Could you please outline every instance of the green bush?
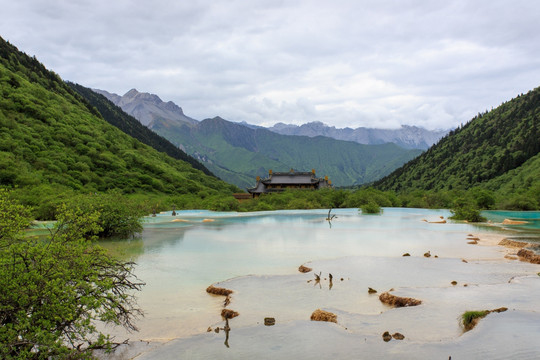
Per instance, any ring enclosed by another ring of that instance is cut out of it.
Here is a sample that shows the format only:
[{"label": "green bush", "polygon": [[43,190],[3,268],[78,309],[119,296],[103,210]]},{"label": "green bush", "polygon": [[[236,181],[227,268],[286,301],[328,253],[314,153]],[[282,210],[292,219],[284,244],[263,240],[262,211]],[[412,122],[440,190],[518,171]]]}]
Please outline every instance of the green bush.
[{"label": "green bush", "polygon": [[366,204],[362,205],[361,208],[362,214],[379,214],[382,212],[382,208],[376,203],[373,201],[371,201]]},{"label": "green bush", "polygon": [[24,236],[23,231],[29,224],[29,211],[14,201],[6,190],[0,189],[0,268],[0,359],[87,359],[92,357],[92,349],[110,346],[110,338],[95,329],[95,321],[124,326],[131,330],[136,330],[132,320],[141,313],[135,303],[133,292],[140,289],[144,284],[133,276],[133,263],[119,261],[109,256],[105,250],[93,244],[93,238],[87,235],[99,232],[98,211],[85,212],[78,208],[61,207],[57,216],[58,220],[47,239]]},{"label": "green bush", "polygon": [[470,200],[463,198],[459,198],[455,201],[453,209],[450,210],[453,215],[449,218],[455,220],[465,220],[471,222],[485,222],[486,218],[481,215],[479,210],[472,204]]}]

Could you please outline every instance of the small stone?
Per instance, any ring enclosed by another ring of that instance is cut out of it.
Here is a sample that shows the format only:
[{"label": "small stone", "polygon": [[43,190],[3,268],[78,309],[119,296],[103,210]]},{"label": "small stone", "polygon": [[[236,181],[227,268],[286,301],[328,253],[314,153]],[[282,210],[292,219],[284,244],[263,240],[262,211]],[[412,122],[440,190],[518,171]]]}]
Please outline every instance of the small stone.
[{"label": "small stone", "polygon": [[462,259],[462,262],[467,263],[469,262],[464,259]]},{"label": "small stone", "polygon": [[408,253],[405,253],[401,256],[405,257],[412,256]]},{"label": "small stone", "polygon": [[214,331],[216,332],[214,333],[219,333],[220,329],[219,327],[216,327]]},{"label": "small stone", "polygon": [[377,293],[377,290],[374,289],[370,287],[368,289],[368,293],[371,294]]},{"label": "small stone", "polygon": [[425,253],[424,252],[424,257],[428,258],[431,257],[430,251],[429,251]]},{"label": "small stone", "polygon": [[456,284],[457,286],[457,281],[452,281],[451,284],[455,286]]},{"label": "small stone", "polygon": [[297,269],[302,273],[306,273],[312,271],[312,268],[307,267],[303,265],[302,265]]},{"label": "small stone", "polygon": [[383,333],[382,337],[385,342],[389,342],[392,338],[392,337],[388,331],[387,331]]},{"label": "small stone", "polygon": [[393,334],[392,337],[397,340],[402,340],[406,337],[404,335],[398,332],[397,332]]},{"label": "small stone", "polygon": [[438,255],[435,255],[434,258],[438,258]]},{"label": "small stone", "polygon": [[271,326],[275,325],[275,318],[267,317],[265,319],[264,317],[264,322],[265,326]]},{"label": "small stone", "polygon": [[207,332],[211,332],[212,330],[212,328],[210,327],[208,327]]}]

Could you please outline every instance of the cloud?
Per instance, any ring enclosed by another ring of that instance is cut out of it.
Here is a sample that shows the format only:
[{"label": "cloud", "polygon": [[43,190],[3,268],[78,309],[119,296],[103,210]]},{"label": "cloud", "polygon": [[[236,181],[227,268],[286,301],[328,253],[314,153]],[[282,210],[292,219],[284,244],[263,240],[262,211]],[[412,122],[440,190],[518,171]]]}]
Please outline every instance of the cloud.
[{"label": "cloud", "polygon": [[64,78],[88,86],[122,94],[132,88],[154,93],[183,107],[186,114],[198,119],[221,116],[230,120],[269,125],[279,121],[299,124],[309,121],[320,121],[339,127],[396,127],[402,124],[420,125],[431,129],[455,127],[478,113],[540,85],[540,24],[537,20],[540,4],[531,1],[517,0],[510,4],[506,1],[371,1],[277,1],[225,0],[184,2],[127,0],[107,1],[102,0],[52,1],[25,0],[2,3],[3,21],[0,25],[0,34],[27,53],[34,55]]}]

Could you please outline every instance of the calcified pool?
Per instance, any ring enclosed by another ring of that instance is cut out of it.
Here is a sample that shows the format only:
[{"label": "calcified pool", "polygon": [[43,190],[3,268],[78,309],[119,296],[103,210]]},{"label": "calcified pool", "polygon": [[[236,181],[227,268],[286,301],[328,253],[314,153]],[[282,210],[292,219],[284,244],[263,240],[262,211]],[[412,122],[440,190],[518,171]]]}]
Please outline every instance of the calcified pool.
[{"label": "calcified pool", "polygon": [[[525,226],[472,225],[463,223],[435,223],[450,216],[449,211],[387,208],[382,215],[362,215],[355,209],[332,210],[336,217],[329,223],[327,210],[285,211],[250,213],[220,213],[204,211],[179,211],[175,217],[169,212],[148,219],[142,237],[127,241],[111,241],[103,244],[116,254],[137,263],[136,275],[147,284],[139,295],[139,304],[146,314],[137,323],[141,332],[128,334],[117,328],[107,328],[117,339],[130,338],[131,345],[120,348],[113,358],[162,359],[317,359],[333,357],[339,359],[380,358],[413,359],[423,358],[540,359],[540,266],[505,258],[509,250],[496,245],[502,237],[522,237],[534,242],[539,236],[540,212],[518,213],[491,212],[486,215],[496,223],[508,218],[528,218]],[[230,332],[213,331],[226,325],[220,316],[225,297],[207,294],[205,290],[211,284],[233,290],[229,308],[241,314],[229,321]],[[462,313],[469,310],[495,309],[506,306],[509,311],[487,315],[471,332],[463,333],[459,320]],[[423,300],[417,307],[392,308],[380,302],[378,295],[391,289],[393,294]],[[337,314],[337,323],[310,321],[311,312],[319,308]],[[402,333],[406,339],[384,342],[381,335],[386,331]],[[477,245],[468,244],[468,234],[481,237]],[[264,317],[275,317],[275,326],[264,326]],[[300,273],[297,268],[303,264],[314,270],[308,273]],[[368,294],[368,287],[378,290],[377,294]],[[321,281],[316,283],[314,274],[320,275]]]}]

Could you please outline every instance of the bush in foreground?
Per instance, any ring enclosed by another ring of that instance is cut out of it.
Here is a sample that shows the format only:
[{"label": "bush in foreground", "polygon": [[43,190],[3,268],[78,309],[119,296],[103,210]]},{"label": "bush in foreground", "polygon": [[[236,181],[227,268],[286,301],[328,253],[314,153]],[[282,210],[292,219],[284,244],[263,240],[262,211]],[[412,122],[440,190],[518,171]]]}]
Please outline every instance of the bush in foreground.
[{"label": "bush in foreground", "polygon": [[105,250],[93,244],[95,238],[85,235],[98,233],[100,229],[97,224],[99,216],[97,211],[83,212],[75,208],[61,207],[56,224],[46,239],[23,236],[22,231],[29,225],[28,210],[12,200],[6,190],[0,189],[0,290],[0,359],[90,358],[92,349],[111,347],[110,339],[94,327],[96,321],[120,325],[132,330],[137,330],[132,320],[142,312],[137,308],[132,291],[139,290],[143,284],[133,274],[134,263],[119,261],[109,256]]}]

